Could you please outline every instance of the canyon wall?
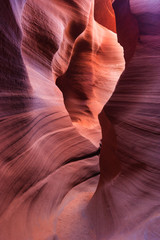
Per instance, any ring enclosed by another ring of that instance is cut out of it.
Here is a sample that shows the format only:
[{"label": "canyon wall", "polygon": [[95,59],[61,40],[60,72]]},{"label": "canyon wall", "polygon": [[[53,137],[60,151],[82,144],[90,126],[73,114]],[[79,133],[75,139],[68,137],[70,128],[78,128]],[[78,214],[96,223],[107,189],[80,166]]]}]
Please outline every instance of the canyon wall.
[{"label": "canyon wall", "polygon": [[[160,125],[159,99],[160,85],[159,83],[160,49],[159,19],[160,15],[159,1],[152,2],[133,0],[128,1],[120,0],[115,0],[113,6],[116,16],[118,40],[124,49],[124,57],[126,61],[126,66],[124,71],[121,76],[111,97],[104,107],[99,117],[102,129],[102,147],[100,157],[100,181],[96,192],[90,203],[89,212],[92,217],[91,221],[96,229],[96,239],[112,239],[116,240],[121,239],[125,240],[134,239],[138,240],[143,239],[147,240],[160,239],[159,223],[160,221],[160,207],[159,202],[160,190],[159,186],[160,176],[160,137],[159,133]],[[92,210],[96,208],[96,212]]]},{"label": "canyon wall", "polygon": [[160,234],[158,226],[160,221],[159,214],[159,159],[160,140],[159,133],[159,36],[159,0],[150,3],[146,0],[118,0],[112,1],[92,0],[38,0],[1,0],[0,49],[1,56],[0,63],[1,71],[0,90],[0,126],[1,130],[0,163],[0,240],[109,240],[156,240],[160,239]]}]

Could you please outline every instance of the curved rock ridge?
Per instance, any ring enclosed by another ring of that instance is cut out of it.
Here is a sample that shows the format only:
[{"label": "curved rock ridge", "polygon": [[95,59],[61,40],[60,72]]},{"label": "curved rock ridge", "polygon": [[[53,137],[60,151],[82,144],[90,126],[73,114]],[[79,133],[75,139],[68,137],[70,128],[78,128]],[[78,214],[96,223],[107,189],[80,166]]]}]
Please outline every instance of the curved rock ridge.
[{"label": "curved rock ridge", "polygon": [[[122,53],[122,49],[117,42],[115,34],[97,23],[94,19],[94,1],[83,2],[84,6],[80,6],[77,2],[73,4],[63,1],[52,4],[46,3],[42,0],[41,5],[41,10],[37,1],[27,1],[22,19],[24,35],[23,38],[23,51],[26,57],[33,55],[35,64],[41,65],[41,69],[46,65],[47,68],[52,68],[52,78],[56,83],[63,93],[64,102],[72,120],[76,125],[82,133],[82,129],[92,129],[99,128],[97,116],[107,99],[111,96],[118,78],[124,67]],[[63,12],[64,7],[68,7],[65,16]],[[31,50],[35,46],[36,51]],[[32,62],[29,60],[28,66]],[[43,18],[43,24],[41,20]],[[31,84],[35,85],[36,83]]]},{"label": "curved rock ridge", "polygon": [[[84,227],[87,231],[86,238],[93,239],[95,235],[88,221],[85,209],[97,186],[99,175],[98,149],[101,136],[101,131],[99,127],[97,116],[106,100],[110,97],[115,87],[116,82],[124,66],[122,49],[116,40],[116,34],[94,21],[94,1],[87,0],[83,1],[52,0],[46,1],[15,0],[11,1],[1,1],[1,43],[0,47],[1,57],[0,61],[1,67],[1,83],[0,105],[1,109],[0,122],[0,128],[1,132],[0,143],[0,240],[23,240],[76,239],[80,237],[84,239]],[[71,220],[75,221],[75,230],[68,228],[64,234],[64,225]],[[75,209],[75,213],[72,219],[73,209]],[[56,86],[55,81],[61,90]],[[78,219],[82,224],[77,223]]]},{"label": "curved rock ridge", "polygon": [[[109,239],[116,240],[120,239],[127,240],[147,240],[156,240],[160,239],[159,225],[160,207],[159,201],[160,193],[159,183],[160,179],[160,116],[159,103],[160,99],[159,95],[160,89],[159,79],[160,75],[160,34],[159,32],[160,22],[155,21],[159,15],[159,1],[147,2],[149,1],[123,0],[115,0],[113,4],[116,16],[118,37],[119,41],[124,48],[124,54],[126,61],[126,67],[117,84],[114,92],[99,116],[102,129],[102,149],[100,155],[100,180],[96,191],[89,205],[89,212],[97,240]],[[125,25],[126,20],[129,24]]]},{"label": "curved rock ridge", "polygon": [[[160,194],[159,182],[160,178],[160,130],[159,98],[160,86],[159,82],[160,48],[159,0],[152,1],[124,0],[106,1],[94,0],[47,0],[7,0],[1,2],[0,28],[1,36],[0,50],[1,54],[0,107],[1,107],[0,126],[0,240],[121,240],[160,240],[159,226],[160,210],[159,198]],[[124,72],[123,50],[126,63]],[[115,12],[115,17],[111,5],[111,1]],[[118,35],[118,40],[121,46],[117,42],[116,30]]]}]

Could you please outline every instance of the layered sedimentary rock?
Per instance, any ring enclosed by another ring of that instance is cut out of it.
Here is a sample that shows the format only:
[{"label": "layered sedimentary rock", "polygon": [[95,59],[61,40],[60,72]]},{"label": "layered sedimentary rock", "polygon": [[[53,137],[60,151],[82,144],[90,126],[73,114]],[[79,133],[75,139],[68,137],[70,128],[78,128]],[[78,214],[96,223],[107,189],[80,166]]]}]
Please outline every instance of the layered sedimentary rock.
[{"label": "layered sedimentary rock", "polygon": [[[76,206],[79,200],[80,205],[84,207],[94,193],[99,177],[99,165],[98,161],[99,149],[99,143],[101,136],[97,115],[106,101],[111,95],[120,74],[123,69],[123,62],[122,49],[117,42],[116,35],[94,20],[94,1],[15,1],[6,1],[1,2],[1,76],[1,128],[0,195],[0,239],[6,240],[53,239],[70,239],[64,231],[65,226],[72,218],[73,212],[67,219],[63,210],[68,211]],[[84,233],[83,229],[71,226],[73,231],[68,231],[72,240]],[[74,216],[81,218],[81,207]],[[90,239],[91,229],[86,227]],[[83,226],[88,226],[84,219]]]},{"label": "layered sedimentary rock", "polygon": [[[124,48],[124,56],[126,60],[126,67],[117,84],[114,93],[104,107],[99,117],[102,128],[103,137],[102,142],[102,148],[100,156],[100,170],[101,174],[98,188],[90,204],[90,213],[95,220],[92,221],[97,233],[97,239],[131,239],[144,240],[160,239],[159,223],[160,219],[160,207],[159,203],[160,191],[159,185],[160,177],[160,138],[159,131],[160,127],[159,96],[160,89],[159,78],[159,65],[160,59],[159,42],[160,38],[159,29],[160,25],[158,20],[160,15],[159,2],[138,1],[134,0],[126,1],[120,1],[116,0],[113,5],[116,15],[118,38],[119,41]],[[91,210],[96,207],[96,214]],[[127,19],[128,24],[124,25]]]},{"label": "layered sedimentary rock", "polygon": [[[114,12],[110,1],[68,0],[31,1],[7,0],[1,2],[1,23],[0,27],[1,35],[1,57],[0,62],[1,66],[1,97],[0,101],[1,111],[0,121],[1,125],[0,166],[0,240],[75,240],[79,239],[88,240],[121,240],[155,240],[160,239],[159,224],[160,220],[159,197],[159,182],[160,178],[159,159],[160,140],[159,135],[159,50],[159,18],[160,12],[158,0],[153,2],[133,0],[115,0],[113,4]],[[124,66],[123,55],[126,62],[125,70],[122,74]],[[102,146],[100,152],[99,143],[102,137]],[[116,15],[115,21],[114,10]]]}]

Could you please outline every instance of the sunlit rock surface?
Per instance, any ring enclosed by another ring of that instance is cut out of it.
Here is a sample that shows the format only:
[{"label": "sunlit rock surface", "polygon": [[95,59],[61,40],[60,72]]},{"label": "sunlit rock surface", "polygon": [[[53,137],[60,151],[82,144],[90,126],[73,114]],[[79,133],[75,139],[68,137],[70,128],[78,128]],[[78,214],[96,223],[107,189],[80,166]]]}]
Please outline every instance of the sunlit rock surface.
[{"label": "sunlit rock surface", "polygon": [[[160,176],[159,161],[160,138],[159,127],[159,64],[160,60],[159,45],[160,34],[159,29],[159,0],[153,2],[132,0],[99,1],[83,0],[26,0],[8,0],[1,1],[0,48],[1,55],[0,64],[1,72],[0,89],[0,105],[1,109],[0,122],[1,133],[0,158],[0,240],[134,240],[160,240],[159,226],[160,222],[159,187]],[[123,55],[127,63],[123,73],[124,65]],[[99,147],[101,137],[102,141],[101,154]],[[116,15],[116,21],[111,1]]]},{"label": "sunlit rock surface", "polygon": [[[76,239],[84,234],[84,225],[88,232],[86,237],[90,239],[93,234],[86,219],[71,229],[75,231],[64,230],[68,222],[72,220],[73,211],[75,207],[75,214],[73,218],[86,218],[85,208],[96,189],[99,176],[99,142],[101,138],[101,133],[97,117],[107,99],[111,96],[117,81],[124,67],[122,49],[117,42],[116,34],[94,21],[94,2],[89,0],[83,1],[18,1],[1,1],[1,83],[1,99],[0,103],[1,109],[1,132],[0,193],[0,240],[15,240]],[[66,217],[66,211],[70,214]],[[85,214],[81,216],[83,210]]]}]

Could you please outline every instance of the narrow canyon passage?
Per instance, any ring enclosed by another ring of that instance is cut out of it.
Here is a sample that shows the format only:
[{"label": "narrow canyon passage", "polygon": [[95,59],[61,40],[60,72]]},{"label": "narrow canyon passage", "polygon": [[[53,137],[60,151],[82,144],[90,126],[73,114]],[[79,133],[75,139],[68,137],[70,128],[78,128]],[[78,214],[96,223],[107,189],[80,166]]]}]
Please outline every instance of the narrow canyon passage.
[{"label": "narrow canyon passage", "polygon": [[159,0],[153,2],[133,0],[46,0],[1,0],[0,47],[1,56],[0,61],[1,75],[0,86],[0,131],[0,240],[136,240],[159,240],[160,206],[159,202],[160,192],[159,184],[160,180],[160,130],[159,98],[160,86],[159,82],[160,38],[159,26],[160,8]]}]

